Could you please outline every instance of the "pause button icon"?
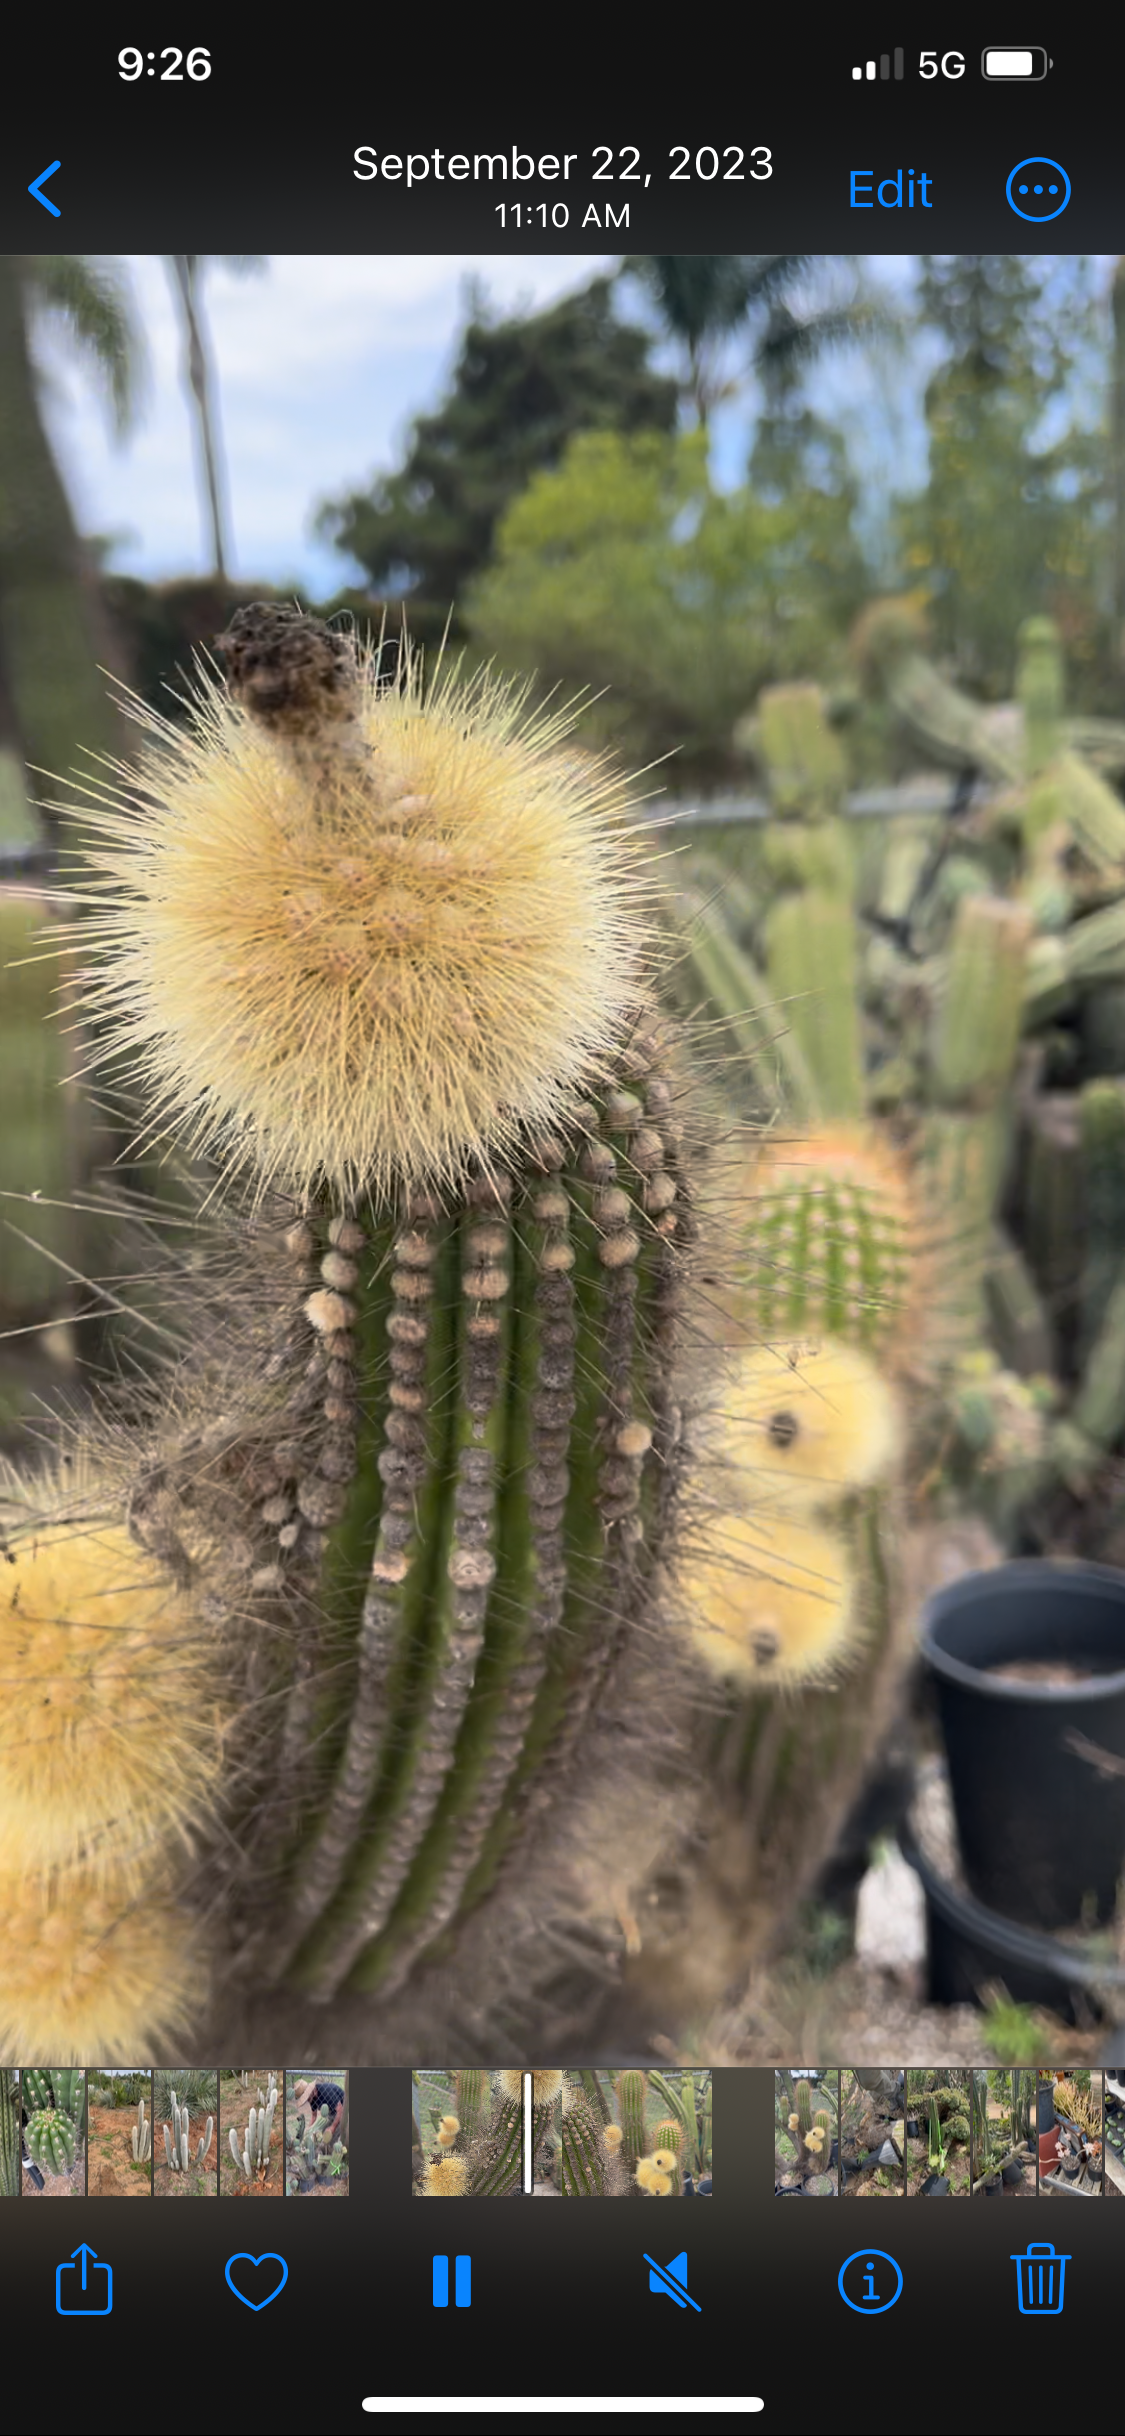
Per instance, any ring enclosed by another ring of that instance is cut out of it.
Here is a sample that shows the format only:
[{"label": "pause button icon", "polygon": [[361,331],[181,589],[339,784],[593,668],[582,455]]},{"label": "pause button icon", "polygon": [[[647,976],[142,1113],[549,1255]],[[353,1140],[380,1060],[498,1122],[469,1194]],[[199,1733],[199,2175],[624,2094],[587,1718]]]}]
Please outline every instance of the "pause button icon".
[{"label": "pause button icon", "polygon": [[[434,2254],[432,2261],[433,2284],[432,2288],[433,2306],[440,2308],[449,2306],[450,2260],[448,2254]],[[468,2308],[471,2304],[471,2256],[463,2254],[454,2258],[454,2291],[455,2305],[459,2308]]]}]

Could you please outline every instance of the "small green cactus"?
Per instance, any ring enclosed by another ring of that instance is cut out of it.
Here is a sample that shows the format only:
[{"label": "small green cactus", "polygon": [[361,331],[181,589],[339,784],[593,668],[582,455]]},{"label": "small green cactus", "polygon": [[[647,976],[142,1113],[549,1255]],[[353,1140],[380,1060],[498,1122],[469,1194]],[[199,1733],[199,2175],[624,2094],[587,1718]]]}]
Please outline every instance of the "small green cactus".
[{"label": "small green cactus", "polygon": [[332,2140],[332,2113],[327,2105],[321,2106],[316,2122],[303,2128],[298,2123],[290,2148],[292,2169],[287,2176],[287,2190],[291,2195],[299,2192],[303,2184],[340,2179],[346,2171],[346,2151],[340,2139]]},{"label": "small green cactus", "polygon": [[623,2134],[622,2157],[630,2175],[634,2174],[639,2159],[647,2153],[645,2118],[647,2091],[646,2075],[640,2070],[631,2069],[619,2071],[616,2084],[616,2097],[619,2118]]},{"label": "small green cactus", "polygon": [[30,2116],[26,2129],[26,2145],[31,2160],[40,2170],[60,2175],[68,2173],[74,2165],[76,2149],[75,2127],[68,2117],[51,2107],[37,2110]]}]

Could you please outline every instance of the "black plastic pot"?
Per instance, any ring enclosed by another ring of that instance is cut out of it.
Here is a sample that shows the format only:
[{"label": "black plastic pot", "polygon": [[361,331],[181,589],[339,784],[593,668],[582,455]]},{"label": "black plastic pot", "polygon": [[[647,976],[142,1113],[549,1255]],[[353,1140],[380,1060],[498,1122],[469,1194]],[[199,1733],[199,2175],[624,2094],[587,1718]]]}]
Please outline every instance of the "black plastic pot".
[{"label": "black plastic pot", "polygon": [[[965,1875],[979,1900],[1013,1921],[1045,1929],[1074,1927],[1092,1905],[1098,1922],[1112,1919],[1125,1847],[1125,1768],[1098,1767],[1098,1752],[1125,1762],[1125,1571],[1092,1564],[1029,1560],[962,1577],[936,1594],[923,1611],[920,1639],[936,1679]],[[1000,1680],[989,1668],[1023,1661],[1054,1662],[1091,1668],[1089,1679],[1062,1687]]]},{"label": "black plastic pot", "polygon": [[935,2174],[930,2174],[917,2195],[922,2196],[944,2196],[950,2194],[950,2183],[948,2178]]},{"label": "black plastic pot", "polygon": [[1041,2081],[1037,2087],[1037,2132],[1041,2136],[1054,2128],[1058,2119],[1054,2105],[1052,2085]]},{"label": "black plastic pot", "polygon": [[1007,2187],[1012,2188],[1022,2185],[1024,2174],[1024,2165],[1017,2159],[1011,2159],[1001,2170],[1001,2183]]},{"label": "black plastic pot", "polygon": [[933,1868],[907,1830],[900,1831],[900,1849],[921,1878],[927,1902],[930,2000],[939,2005],[979,2003],[986,1988],[1001,1982],[1013,2002],[1048,2008],[1071,2023],[1082,2024],[1099,2013],[1102,1990],[1125,1989],[1125,1969],[1086,1957],[1082,1950],[1003,1917],[948,1884]]},{"label": "black plastic pot", "polygon": [[984,2186],[984,2195],[986,2199],[993,2199],[1003,2197],[1003,2186],[1001,2177],[997,2176],[995,2181],[986,2182]]}]

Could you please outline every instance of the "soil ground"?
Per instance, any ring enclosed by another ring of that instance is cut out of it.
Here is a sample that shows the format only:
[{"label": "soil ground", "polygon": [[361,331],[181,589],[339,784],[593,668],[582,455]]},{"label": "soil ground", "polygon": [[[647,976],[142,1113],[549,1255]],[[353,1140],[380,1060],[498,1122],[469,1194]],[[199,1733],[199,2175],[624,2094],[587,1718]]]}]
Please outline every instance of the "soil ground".
[{"label": "soil ground", "polygon": [[[282,2074],[280,2068],[273,2074],[264,2070],[250,2070],[248,2085],[244,2087],[238,2074],[223,2074],[220,2079],[220,2119],[218,2128],[220,2191],[222,2197],[281,2197],[283,2192],[283,2149]],[[240,2166],[236,2166],[230,2147],[229,2133],[232,2128],[236,2131],[241,2148],[251,2108],[259,2105],[259,2090],[267,2093],[271,2077],[277,2080],[279,2094],[271,2131],[269,2167],[265,2174],[255,2174],[248,2185]]]},{"label": "soil ground", "polygon": [[40,2192],[30,2178],[26,2165],[22,2169],[22,2196],[35,2198],[81,2196],[85,2194],[85,2143],[77,2143],[74,2166],[68,2174],[58,2176],[44,2172],[43,2188]]},{"label": "soil ground", "polygon": [[154,2157],[154,2191],[157,2196],[177,2197],[186,2196],[217,2196],[218,2129],[214,2128],[210,2145],[200,2165],[195,2165],[195,2150],[206,2129],[206,2116],[199,2122],[192,2121],[190,2140],[191,2160],[187,2172],[173,2170],[167,2162],[162,2125],[158,2123],[155,2137],[158,2145]]},{"label": "soil ground", "polygon": [[133,2161],[132,2135],[137,2123],[136,2107],[125,2105],[113,2108],[91,2106],[88,2137],[89,2153],[88,2196],[152,2196],[151,2156],[142,2162]]}]

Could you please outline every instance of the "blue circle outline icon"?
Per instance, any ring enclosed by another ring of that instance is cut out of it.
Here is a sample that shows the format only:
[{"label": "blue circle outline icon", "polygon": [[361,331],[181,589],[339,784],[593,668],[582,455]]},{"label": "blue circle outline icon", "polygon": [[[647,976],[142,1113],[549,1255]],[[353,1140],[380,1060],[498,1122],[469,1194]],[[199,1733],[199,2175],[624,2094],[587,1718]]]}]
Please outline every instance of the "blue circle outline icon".
[{"label": "blue circle outline icon", "polygon": [[[1043,224],[1058,216],[1067,206],[1071,197],[1072,188],[1069,176],[1061,164],[1044,155],[1033,155],[1016,164],[1008,176],[1005,190],[1007,202],[1014,213],[1028,221]],[[1033,212],[1024,210],[1013,198],[1013,183],[1020,171],[1038,163],[1058,171],[1065,184],[1065,192],[1061,201],[1050,212]]]},{"label": "blue circle outline icon", "polygon": [[[865,2317],[881,2314],[896,2303],[903,2289],[903,2274],[897,2261],[887,2252],[869,2246],[852,2253],[842,2264],[838,2278],[838,2290],[846,2305]],[[844,2289],[844,2277],[849,2266],[859,2259],[869,2260],[883,2256],[894,2269],[898,2280],[896,2290],[889,2300],[875,2306],[864,2306],[861,2302],[853,2301]]]}]

